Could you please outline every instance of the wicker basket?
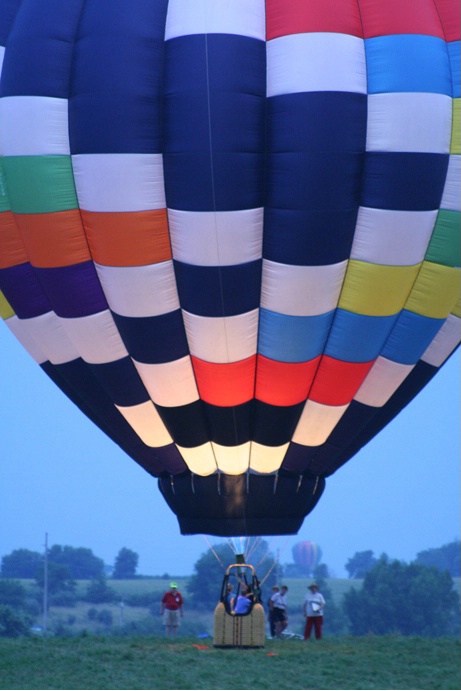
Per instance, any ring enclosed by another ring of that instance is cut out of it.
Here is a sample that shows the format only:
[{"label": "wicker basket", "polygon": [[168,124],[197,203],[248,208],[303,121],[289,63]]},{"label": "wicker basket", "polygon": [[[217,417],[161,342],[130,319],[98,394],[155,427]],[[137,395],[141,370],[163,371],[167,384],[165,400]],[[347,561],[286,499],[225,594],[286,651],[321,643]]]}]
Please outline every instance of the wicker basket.
[{"label": "wicker basket", "polygon": [[214,634],[213,643],[215,647],[236,647],[249,648],[253,647],[257,648],[264,647],[265,641],[265,617],[264,610],[261,604],[254,604],[251,613],[246,615],[241,615],[229,614],[221,601],[215,608],[214,617]]}]

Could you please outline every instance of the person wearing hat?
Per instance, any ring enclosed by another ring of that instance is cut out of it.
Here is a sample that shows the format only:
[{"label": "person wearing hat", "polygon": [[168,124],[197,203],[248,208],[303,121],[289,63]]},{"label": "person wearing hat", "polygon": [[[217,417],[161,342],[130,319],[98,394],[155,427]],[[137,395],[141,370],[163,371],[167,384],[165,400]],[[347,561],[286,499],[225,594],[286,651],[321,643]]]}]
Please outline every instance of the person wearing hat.
[{"label": "person wearing hat", "polygon": [[304,640],[309,640],[313,627],[315,632],[315,637],[317,640],[322,638],[323,613],[323,609],[325,605],[325,599],[319,591],[319,586],[315,583],[308,586],[308,593],[303,604],[303,613],[306,618],[306,621],[304,633]]},{"label": "person wearing hat", "polygon": [[176,636],[178,627],[180,623],[180,617],[184,616],[183,607],[183,599],[178,589],[177,583],[171,581],[170,588],[162,597],[160,608],[160,615],[163,616],[163,623],[165,627],[166,637]]}]

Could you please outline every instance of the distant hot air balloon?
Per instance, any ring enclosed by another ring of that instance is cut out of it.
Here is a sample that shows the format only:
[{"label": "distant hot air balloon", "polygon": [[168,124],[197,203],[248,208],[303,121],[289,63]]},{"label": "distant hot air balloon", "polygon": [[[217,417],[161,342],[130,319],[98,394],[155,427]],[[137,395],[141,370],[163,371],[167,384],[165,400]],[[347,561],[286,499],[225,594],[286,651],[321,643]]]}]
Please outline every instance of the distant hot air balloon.
[{"label": "distant hot air balloon", "polygon": [[322,551],[318,545],[314,542],[308,541],[303,541],[295,544],[292,549],[293,560],[302,570],[306,576],[313,575],[313,572],[320,562],[322,557]]},{"label": "distant hot air balloon", "polygon": [[159,482],[160,491],[178,517],[182,533],[233,535],[296,533],[322,493],[326,479],[378,433],[430,380],[460,342],[459,139],[459,3],[455,0],[169,0],[2,0],[0,7],[0,266],[1,312],[6,324],[46,373],[87,416]]}]

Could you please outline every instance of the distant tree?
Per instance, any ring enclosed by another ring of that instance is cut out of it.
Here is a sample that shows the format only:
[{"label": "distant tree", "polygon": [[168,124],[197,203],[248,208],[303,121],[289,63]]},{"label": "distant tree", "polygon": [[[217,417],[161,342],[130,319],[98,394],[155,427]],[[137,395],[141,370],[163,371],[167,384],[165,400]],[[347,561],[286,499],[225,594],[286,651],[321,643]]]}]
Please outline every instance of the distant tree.
[{"label": "distant tree", "polygon": [[314,570],[313,576],[316,581],[327,579],[330,577],[329,574],[329,570],[327,565],[323,563],[320,563]]},{"label": "distant tree", "polygon": [[121,548],[116,558],[112,577],[115,579],[131,579],[135,578],[139,557],[137,553],[127,548]]},{"label": "distant tree", "polygon": [[[192,596],[194,605],[198,607],[214,608],[218,602],[221,592],[221,587],[225,571],[228,565],[235,563],[235,555],[227,543],[217,544],[202,554],[194,566],[194,573],[188,582],[187,591]],[[276,582],[275,556],[268,549],[268,543],[262,539],[249,558],[249,563],[254,566],[257,575],[260,580],[265,579],[262,588],[262,594],[263,604],[269,597],[271,588]]]},{"label": "distant tree", "polygon": [[219,600],[221,587],[224,574],[228,564],[233,563],[235,558],[230,546],[226,543],[222,543],[215,545],[202,554],[194,566],[194,573],[188,582],[187,589],[188,593],[192,596],[195,606],[205,606],[208,608],[213,608]]},{"label": "distant tree", "polygon": [[283,569],[283,573],[285,578],[306,578],[306,574],[304,568],[295,563],[285,563]]},{"label": "distant tree", "polygon": [[96,579],[104,573],[104,564],[103,560],[95,556],[91,549],[82,547],[76,548],[69,546],[53,545],[49,550],[48,557],[49,561],[67,567],[72,578],[77,579]]},{"label": "distant tree", "polygon": [[[32,588],[26,589],[20,581],[11,579],[0,579],[0,605],[4,605],[12,608],[17,612],[22,610],[36,617],[41,610],[42,598],[38,592],[34,592]],[[39,601],[36,600],[38,596]]]},{"label": "distant tree", "polygon": [[68,608],[75,607],[78,600],[77,592],[71,591],[62,590],[50,595],[48,599],[49,606],[58,607],[64,607]]},{"label": "distant tree", "polygon": [[1,576],[4,578],[17,578],[32,579],[36,577],[38,567],[43,558],[42,554],[26,549],[18,549],[13,551],[8,555],[2,556],[1,569]]},{"label": "distant tree", "polygon": [[91,581],[86,590],[85,600],[92,603],[97,603],[112,602],[116,600],[117,596],[114,590],[108,586],[105,576],[103,575],[98,578]]},{"label": "distant tree", "polygon": [[327,564],[322,563],[318,564],[314,569],[312,574],[307,573],[305,566],[300,565],[296,563],[289,563],[284,565],[284,569],[283,573],[285,578],[304,578],[311,577],[317,580],[319,578],[330,578],[329,571]]},{"label": "distant tree", "polygon": [[90,620],[93,621],[97,618],[98,610],[94,607],[92,607],[88,609],[87,615]]},{"label": "distant tree", "polygon": [[9,637],[14,638],[22,636],[29,636],[32,623],[31,617],[22,611],[15,611],[12,607],[5,605],[0,605],[0,637]]},{"label": "distant tree", "polygon": [[415,562],[427,566],[434,566],[440,570],[448,570],[452,577],[460,577],[460,553],[461,545],[458,539],[439,548],[434,548],[425,550],[418,553]]},{"label": "distant tree", "polygon": [[364,577],[366,573],[372,569],[377,564],[377,560],[374,556],[373,551],[367,550],[368,551],[356,552],[353,557],[349,559],[345,566],[350,578],[359,579]]},{"label": "distant tree", "polygon": [[102,609],[97,613],[97,617],[96,618],[99,623],[101,623],[106,626],[112,626],[113,622],[113,616],[111,611],[106,609]]},{"label": "distant tree", "polygon": [[0,605],[7,605],[16,609],[20,609],[25,608],[26,594],[26,589],[18,580],[2,579],[0,582]]},{"label": "distant tree", "polygon": [[[74,592],[76,586],[75,582],[72,578],[68,567],[58,564],[52,562],[48,562],[48,575],[47,573],[48,591],[51,594],[55,594],[59,592]],[[45,572],[43,561],[37,573],[36,581],[39,587],[44,589]]]},{"label": "distant tree", "polygon": [[367,572],[361,590],[351,589],[344,597],[344,609],[350,621],[352,635],[364,635],[370,633],[381,635],[395,633],[402,635],[414,635],[434,637],[459,634],[459,621],[458,617],[459,595],[454,591],[452,579],[448,571],[442,572],[435,568],[413,563],[408,565],[399,561],[389,562],[386,557],[381,557],[375,566]]}]

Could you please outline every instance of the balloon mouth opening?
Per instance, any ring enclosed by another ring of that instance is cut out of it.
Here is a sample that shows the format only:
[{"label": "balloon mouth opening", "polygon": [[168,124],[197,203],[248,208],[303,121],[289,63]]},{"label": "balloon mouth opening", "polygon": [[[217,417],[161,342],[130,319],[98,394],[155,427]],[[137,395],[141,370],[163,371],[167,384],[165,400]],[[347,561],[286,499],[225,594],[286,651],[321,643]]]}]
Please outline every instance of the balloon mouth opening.
[{"label": "balloon mouth opening", "polygon": [[278,474],[276,483],[273,475],[258,475],[246,474],[235,476],[216,474],[204,477],[187,474],[165,478],[159,478],[158,482],[160,490],[170,508],[177,516],[181,533],[185,535],[204,534],[225,537],[232,537],[236,535],[259,535],[264,536],[297,534],[306,516],[314,509],[322,494],[325,486],[325,478],[287,474]]}]

